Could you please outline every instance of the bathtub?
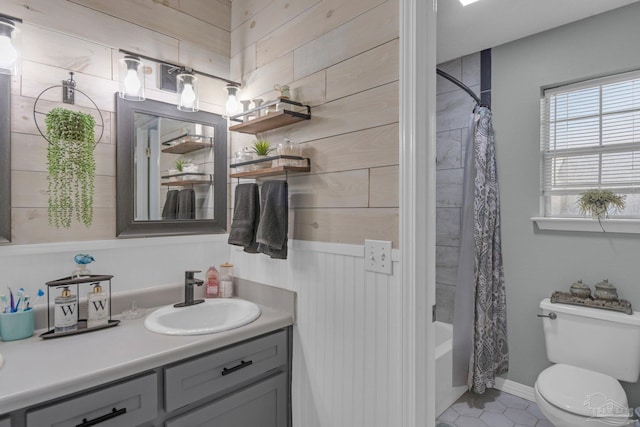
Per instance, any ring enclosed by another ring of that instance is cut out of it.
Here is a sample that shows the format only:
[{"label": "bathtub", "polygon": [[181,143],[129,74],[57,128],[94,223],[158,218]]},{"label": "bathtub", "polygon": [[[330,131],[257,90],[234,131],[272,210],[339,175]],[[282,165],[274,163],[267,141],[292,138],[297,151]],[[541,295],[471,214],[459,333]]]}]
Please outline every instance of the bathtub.
[{"label": "bathtub", "polygon": [[438,416],[467,391],[467,386],[452,386],[452,325],[447,323],[435,321],[435,326],[436,346],[435,353],[436,375],[436,414]]}]

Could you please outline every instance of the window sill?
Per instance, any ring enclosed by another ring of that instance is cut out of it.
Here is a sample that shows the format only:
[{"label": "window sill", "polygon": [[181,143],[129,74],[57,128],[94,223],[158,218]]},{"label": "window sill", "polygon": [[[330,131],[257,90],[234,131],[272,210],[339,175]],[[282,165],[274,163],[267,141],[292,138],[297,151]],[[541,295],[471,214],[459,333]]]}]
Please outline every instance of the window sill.
[{"label": "window sill", "polygon": [[640,219],[605,219],[601,220],[602,228],[598,221],[590,218],[563,218],[541,217],[532,217],[531,220],[536,223],[540,230],[557,231],[590,232],[600,232],[636,234],[640,234]]}]

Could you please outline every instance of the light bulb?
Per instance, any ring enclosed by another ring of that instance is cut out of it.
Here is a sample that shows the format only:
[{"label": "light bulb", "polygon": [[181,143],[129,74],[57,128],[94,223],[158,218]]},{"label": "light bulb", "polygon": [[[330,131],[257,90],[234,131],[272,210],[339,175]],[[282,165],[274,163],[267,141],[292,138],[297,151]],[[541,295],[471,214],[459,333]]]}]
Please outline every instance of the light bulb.
[{"label": "light bulb", "polygon": [[237,113],[239,109],[239,104],[236,96],[233,94],[234,95],[229,95],[226,104],[226,114],[227,116],[231,116]]},{"label": "light bulb", "polygon": [[124,80],[125,91],[127,95],[133,96],[137,95],[141,87],[141,83],[138,77],[136,69],[128,69],[126,76]]},{"label": "light bulb", "polygon": [[181,94],[181,103],[183,107],[188,108],[193,108],[196,97],[192,84],[185,82],[183,90]]},{"label": "light bulb", "polygon": [[13,67],[18,57],[17,51],[13,45],[9,36],[3,35],[0,38],[0,68],[8,69]]}]

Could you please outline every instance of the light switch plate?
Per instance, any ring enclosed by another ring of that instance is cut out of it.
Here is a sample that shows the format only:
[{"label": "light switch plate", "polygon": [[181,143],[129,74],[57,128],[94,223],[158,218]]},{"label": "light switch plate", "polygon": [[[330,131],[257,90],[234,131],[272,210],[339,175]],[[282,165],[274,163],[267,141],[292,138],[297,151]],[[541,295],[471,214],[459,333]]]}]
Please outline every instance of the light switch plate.
[{"label": "light switch plate", "polygon": [[370,271],[387,274],[392,274],[392,260],[391,249],[392,251],[391,241],[367,240],[365,242],[365,270]]}]

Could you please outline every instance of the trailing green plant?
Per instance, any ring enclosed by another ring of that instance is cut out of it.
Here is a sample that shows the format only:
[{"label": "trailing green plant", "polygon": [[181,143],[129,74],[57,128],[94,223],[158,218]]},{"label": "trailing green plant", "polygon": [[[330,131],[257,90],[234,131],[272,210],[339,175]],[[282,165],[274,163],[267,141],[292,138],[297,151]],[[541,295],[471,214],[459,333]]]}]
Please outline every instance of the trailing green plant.
[{"label": "trailing green plant", "polygon": [[581,193],[580,197],[577,202],[579,210],[582,214],[591,214],[592,216],[600,218],[601,216],[608,217],[610,208],[614,211],[620,212],[624,209],[626,196],[624,195],[619,195],[609,190],[595,189]]},{"label": "trailing green plant", "polygon": [[273,149],[270,144],[267,140],[262,140],[258,139],[253,143],[252,150],[259,156],[265,156],[269,154]]},{"label": "trailing green plant", "polygon": [[47,151],[48,171],[48,218],[49,224],[58,228],[70,228],[73,217],[87,227],[92,223],[93,215],[93,208],[95,165],[94,151],[95,145],[95,136],[94,132],[95,120],[91,115],[85,113],[72,111],[62,108],[55,108],[47,114],[45,119],[46,129],[46,136],[49,142]]}]

